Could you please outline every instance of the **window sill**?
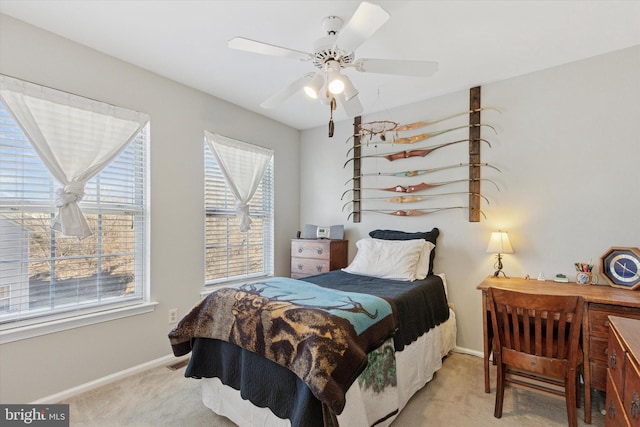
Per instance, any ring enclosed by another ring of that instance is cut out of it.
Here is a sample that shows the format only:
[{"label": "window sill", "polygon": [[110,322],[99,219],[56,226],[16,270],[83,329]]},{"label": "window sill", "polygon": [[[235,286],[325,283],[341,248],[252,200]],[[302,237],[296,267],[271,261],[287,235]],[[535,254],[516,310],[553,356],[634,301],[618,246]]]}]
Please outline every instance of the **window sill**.
[{"label": "window sill", "polygon": [[47,321],[40,323],[28,325],[0,331],[0,344],[4,344],[12,342],[67,330],[91,325],[104,322],[147,313],[154,311],[158,302],[146,302],[144,303],[127,306],[64,318]]}]

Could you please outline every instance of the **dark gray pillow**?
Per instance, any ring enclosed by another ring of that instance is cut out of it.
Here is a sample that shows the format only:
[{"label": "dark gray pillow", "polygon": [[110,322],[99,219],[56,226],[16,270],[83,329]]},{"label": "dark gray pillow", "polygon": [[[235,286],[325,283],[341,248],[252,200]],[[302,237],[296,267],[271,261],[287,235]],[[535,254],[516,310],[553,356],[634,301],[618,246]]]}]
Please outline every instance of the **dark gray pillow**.
[{"label": "dark gray pillow", "polygon": [[[384,230],[378,229],[370,232],[369,236],[376,239],[389,240],[403,240],[424,239],[436,245],[436,241],[439,234],[439,229],[434,227],[431,231],[423,232],[407,232],[396,230]],[[435,248],[433,248],[430,254],[430,263],[428,275],[433,275],[433,264],[435,256]]]}]

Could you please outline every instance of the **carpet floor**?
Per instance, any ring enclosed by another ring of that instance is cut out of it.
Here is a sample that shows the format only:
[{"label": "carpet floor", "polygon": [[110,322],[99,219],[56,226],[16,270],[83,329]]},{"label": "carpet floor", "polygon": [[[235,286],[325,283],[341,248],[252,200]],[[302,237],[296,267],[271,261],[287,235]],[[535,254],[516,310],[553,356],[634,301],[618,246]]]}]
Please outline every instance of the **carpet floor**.
[{"label": "carpet floor", "polygon": [[[444,360],[442,369],[438,371],[433,380],[412,398],[392,426],[424,426],[455,427],[468,426],[479,427],[490,426],[547,427],[567,425],[565,404],[562,398],[516,387],[506,388],[502,419],[493,418],[495,395],[495,368],[492,367],[492,389],[490,394],[484,393],[483,359],[477,357],[453,352]],[[204,426],[231,427],[236,426],[227,419],[216,415],[201,403],[199,380],[184,378],[184,367],[174,370],[164,367],[159,367],[76,396],[63,402],[70,405],[70,426],[75,427],[119,427],[123,426],[140,427],[178,426],[183,427],[200,427]],[[604,417],[600,412],[602,402],[594,395],[591,427],[604,427]],[[584,404],[578,410],[578,426],[584,426]]]}]

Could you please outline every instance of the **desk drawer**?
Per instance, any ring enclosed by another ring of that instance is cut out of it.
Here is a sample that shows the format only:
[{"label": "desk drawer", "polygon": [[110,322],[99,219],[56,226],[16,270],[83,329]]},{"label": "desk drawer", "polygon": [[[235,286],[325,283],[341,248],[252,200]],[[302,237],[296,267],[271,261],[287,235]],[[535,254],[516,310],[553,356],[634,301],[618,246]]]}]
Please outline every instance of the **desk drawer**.
[{"label": "desk drawer", "polygon": [[589,320],[591,336],[599,336],[604,338],[608,338],[609,324],[608,316],[612,315],[629,318],[640,319],[640,309],[627,307],[609,305],[605,304],[591,304],[589,310]]},{"label": "desk drawer", "polygon": [[607,369],[606,364],[590,362],[591,376],[591,387],[601,391],[606,391]]},{"label": "desk drawer", "polygon": [[[640,426],[640,374],[637,367],[628,354],[624,368],[624,391],[622,399],[626,414],[631,423],[631,426]],[[616,382],[615,376],[612,381]]]},{"label": "desk drawer", "polygon": [[624,377],[626,361],[626,352],[622,345],[621,341],[613,328],[609,335],[607,365],[611,378],[617,390],[622,391],[624,386]]},{"label": "desk drawer", "polygon": [[629,426],[630,424],[625,413],[624,405],[620,399],[620,394],[614,384],[610,374],[607,377],[606,405],[606,413],[605,426],[610,427]]},{"label": "desk drawer", "polygon": [[609,352],[608,349],[608,340],[597,336],[599,337],[591,337],[590,342],[589,356],[589,360],[597,361],[606,366],[609,362],[608,357]]}]

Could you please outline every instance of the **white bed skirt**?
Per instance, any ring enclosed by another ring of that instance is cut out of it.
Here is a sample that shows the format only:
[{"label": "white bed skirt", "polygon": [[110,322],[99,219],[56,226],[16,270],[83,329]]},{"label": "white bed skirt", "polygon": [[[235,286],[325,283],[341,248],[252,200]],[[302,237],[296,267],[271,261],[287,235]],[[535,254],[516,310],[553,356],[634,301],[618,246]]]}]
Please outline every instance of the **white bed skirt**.
[{"label": "white bed skirt", "polygon": [[[442,367],[442,358],[455,347],[457,331],[455,313],[450,308],[450,316],[448,320],[422,336],[402,351],[396,353],[397,375],[397,409],[402,410],[412,396],[432,379],[435,372]],[[290,420],[278,418],[267,408],[256,407],[250,401],[242,399],[239,391],[225,385],[217,378],[202,378],[202,398],[204,405],[218,414],[226,417],[241,427],[290,427]],[[366,402],[357,381],[347,390],[345,410],[338,416],[339,425],[352,427],[369,426],[379,418],[371,409],[379,404],[372,402]],[[397,415],[377,425],[382,427],[389,426]]]}]

